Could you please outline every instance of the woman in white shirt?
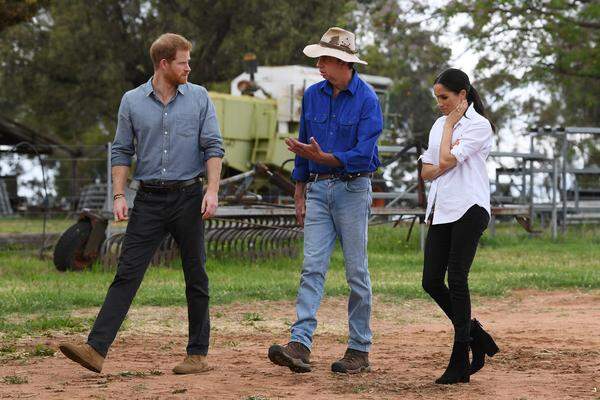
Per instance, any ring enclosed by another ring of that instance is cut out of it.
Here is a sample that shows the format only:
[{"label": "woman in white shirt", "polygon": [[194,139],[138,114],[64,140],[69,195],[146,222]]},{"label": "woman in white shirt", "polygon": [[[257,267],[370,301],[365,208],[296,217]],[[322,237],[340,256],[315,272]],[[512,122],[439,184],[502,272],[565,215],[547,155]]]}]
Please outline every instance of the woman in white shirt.
[{"label": "woman in white shirt", "polygon": [[[435,122],[430,132],[428,149],[422,156],[422,177],[431,182],[426,215],[426,219],[430,225],[425,246],[423,278],[423,288],[436,302],[450,319],[454,327],[454,343],[448,367],[436,383],[449,384],[469,381],[469,376],[483,367],[485,355],[492,356],[499,350],[489,333],[485,332],[477,320],[471,320],[471,308],[468,284],[468,274],[481,236],[488,224],[490,216],[490,186],[485,162],[491,149],[494,126],[485,116],[485,109],[477,92],[470,84],[469,78],[463,71],[451,68],[444,71],[436,78],[433,88],[439,109],[444,115]],[[473,354],[473,362],[469,363],[469,347]],[[443,279],[448,272],[448,287]]]}]

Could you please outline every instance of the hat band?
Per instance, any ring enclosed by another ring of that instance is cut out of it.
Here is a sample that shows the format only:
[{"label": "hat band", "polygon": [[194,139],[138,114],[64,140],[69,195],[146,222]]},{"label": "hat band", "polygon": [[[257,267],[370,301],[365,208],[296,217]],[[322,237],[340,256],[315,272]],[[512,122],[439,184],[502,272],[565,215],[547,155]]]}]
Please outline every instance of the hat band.
[{"label": "hat band", "polygon": [[357,51],[353,51],[347,47],[338,45],[335,45],[321,40],[319,43],[319,45],[326,47],[335,49],[343,51],[352,55],[359,53]]}]

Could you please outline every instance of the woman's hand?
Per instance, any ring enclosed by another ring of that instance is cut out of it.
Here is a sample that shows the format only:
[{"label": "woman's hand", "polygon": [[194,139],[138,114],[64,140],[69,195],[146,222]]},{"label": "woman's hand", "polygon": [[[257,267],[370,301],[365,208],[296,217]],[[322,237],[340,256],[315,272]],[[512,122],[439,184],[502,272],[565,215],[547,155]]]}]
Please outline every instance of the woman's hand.
[{"label": "woman's hand", "polygon": [[463,116],[466,111],[468,107],[468,103],[467,100],[462,100],[457,106],[455,109],[450,112],[446,118],[445,124],[449,126],[454,127]]},{"label": "woman's hand", "polygon": [[440,146],[439,162],[439,166],[442,171],[445,171],[455,166],[457,162],[456,158],[451,153],[452,148],[460,143],[460,138],[452,144],[452,137],[455,125],[462,117],[467,109],[468,105],[467,101],[463,100],[458,105],[447,117],[443,128],[442,139]]}]

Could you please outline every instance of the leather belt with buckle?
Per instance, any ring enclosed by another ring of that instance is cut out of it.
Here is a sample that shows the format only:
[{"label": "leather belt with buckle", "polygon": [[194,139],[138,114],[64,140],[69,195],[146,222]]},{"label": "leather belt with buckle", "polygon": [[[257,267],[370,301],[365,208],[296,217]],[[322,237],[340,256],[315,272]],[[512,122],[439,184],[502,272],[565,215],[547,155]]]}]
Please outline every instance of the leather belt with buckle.
[{"label": "leather belt with buckle", "polygon": [[140,182],[140,189],[147,192],[161,192],[176,191],[186,187],[188,187],[198,183],[202,183],[203,177],[199,176],[188,180],[181,181],[175,180],[176,181],[162,180],[148,180]]},{"label": "leather belt with buckle", "polygon": [[331,174],[309,174],[309,181],[315,182],[320,180],[331,179],[338,179],[342,181],[350,181],[359,177],[367,177],[372,178],[372,172],[357,172],[359,173]]}]

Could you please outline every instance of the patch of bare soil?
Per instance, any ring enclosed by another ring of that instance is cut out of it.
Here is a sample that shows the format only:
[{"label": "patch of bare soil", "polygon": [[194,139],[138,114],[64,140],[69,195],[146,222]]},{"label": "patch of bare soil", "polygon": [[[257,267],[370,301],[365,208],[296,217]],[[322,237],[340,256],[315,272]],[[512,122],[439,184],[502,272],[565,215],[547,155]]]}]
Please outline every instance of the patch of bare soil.
[{"label": "patch of bare soil", "polygon": [[[600,293],[571,291],[552,292],[518,291],[503,299],[474,299],[473,313],[495,337],[501,350],[468,384],[443,386],[432,383],[445,369],[451,348],[452,327],[432,302],[416,300],[393,303],[376,301],[372,318],[374,343],[370,357],[374,371],[357,375],[338,375],[330,372],[330,364],[344,354],[346,339],[346,301],[339,298],[325,299],[319,313],[319,326],[312,351],[313,373],[298,374],[271,364],[266,356],[268,347],[274,342],[285,343],[288,339],[289,326],[295,315],[293,302],[266,302],[212,307],[212,342],[210,358],[215,370],[195,376],[174,376],[170,369],[183,358],[187,339],[186,309],[182,308],[136,308],[131,310],[124,332],[120,333],[108,356],[101,374],[92,373],[71,362],[58,352],[52,357],[5,358],[0,364],[0,398],[73,399],[93,398],[100,399],[358,399],[600,399]],[[31,348],[40,343],[56,348],[60,340],[84,340],[84,336],[53,335],[49,337],[24,339],[17,344],[18,349]],[[94,315],[97,310],[81,310],[81,315]]]}]

